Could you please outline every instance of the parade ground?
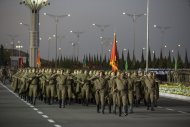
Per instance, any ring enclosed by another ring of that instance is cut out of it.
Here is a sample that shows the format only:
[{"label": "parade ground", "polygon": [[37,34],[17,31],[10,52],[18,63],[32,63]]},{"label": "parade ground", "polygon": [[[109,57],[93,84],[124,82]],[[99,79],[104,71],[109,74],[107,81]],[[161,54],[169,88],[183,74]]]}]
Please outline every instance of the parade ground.
[{"label": "parade ground", "polygon": [[48,105],[38,100],[37,101],[35,106],[19,98],[18,95],[12,92],[10,85],[4,85],[0,82],[0,126],[3,127],[63,127],[117,127],[115,126],[122,127],[130,127],[128,126],[137,127],[180,127],[188,127],[190,124],[190,102],[160,97],[158,104],[158,107],[155,108],[155,111],[146,110],[146,107],[142,105],[138,107],[134,107],[134,113],[127,116],[122,115],[120,118],[118,115],[118,111],[116,115],[114,114],[109,114],[106,106],[105,114],[96,113],[96,105],[83,106],[79,104],[73,103],[75,104],[68,105],[64,108],[58,108],[58,104]]}]

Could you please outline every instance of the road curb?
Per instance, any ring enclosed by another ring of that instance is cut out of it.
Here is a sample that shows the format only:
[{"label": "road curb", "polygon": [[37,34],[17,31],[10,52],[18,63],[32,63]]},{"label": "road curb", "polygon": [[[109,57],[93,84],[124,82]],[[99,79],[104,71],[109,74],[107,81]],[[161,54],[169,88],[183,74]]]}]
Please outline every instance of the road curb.
[{"label": "road curb", "polygon": [[163,93],[159,93],[160,96],[173,99],[186,101],[190,102],[190,97],[186,96],[173,94]]}]

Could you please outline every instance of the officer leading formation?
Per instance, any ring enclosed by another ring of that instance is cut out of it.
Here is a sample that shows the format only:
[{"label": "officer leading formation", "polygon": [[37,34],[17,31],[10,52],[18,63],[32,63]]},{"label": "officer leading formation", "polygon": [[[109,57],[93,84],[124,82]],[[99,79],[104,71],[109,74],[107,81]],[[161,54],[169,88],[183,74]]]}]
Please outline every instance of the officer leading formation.
[{"label": "officer leading formation", "polygon": [[117,72],[97,70],[77,70],[63,69],[41,68],[26,68],[24,69],[19,69],[12,77],[12,81],[11,85],[14,92],[18,93],[21,98],[24,99],[35,106],[37,98],[45,103],[50,105],[58,103],[58,108],[64,108],[67,106],[78,103],[84,106],[88,106],[89,104],[96,105],[97,113],[105,114],[105,109],[108,109],[108,113],[119,114],[119,116],[126,116],[129,114],[134,112],[132,108],[142,106],[142,104],[147,106],[147,110],[154,111],[158,101],[159,97],[159,81],[156,77],[154,73],[150,72],[145,73],[141,72],[123,72],[119,71]]}]

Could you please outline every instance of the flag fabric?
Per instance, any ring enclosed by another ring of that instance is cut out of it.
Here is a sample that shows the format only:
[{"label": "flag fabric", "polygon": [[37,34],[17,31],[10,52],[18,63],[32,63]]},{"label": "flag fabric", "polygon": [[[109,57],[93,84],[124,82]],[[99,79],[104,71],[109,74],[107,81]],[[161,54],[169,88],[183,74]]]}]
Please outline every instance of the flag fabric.
[{"label": "flag fabric", "polygon": [[117,48],[116,37],[116,33],[114,33],[114,39],[112,48],[111,53],[110,60],[110,64],[112,67],[112,71],[116,72],[118,69],[118,62],[119,58]]},{"label": "flag fabric", "polygon": [[128,69],[128,63],[126,59],[125,67],[125,71],[129,70]]},{"label": "flag fabric", "polygon": [[41,67],[41,66],[40,53],[40,49],[38,47],[38,49],[37,62],[37,67]]}]

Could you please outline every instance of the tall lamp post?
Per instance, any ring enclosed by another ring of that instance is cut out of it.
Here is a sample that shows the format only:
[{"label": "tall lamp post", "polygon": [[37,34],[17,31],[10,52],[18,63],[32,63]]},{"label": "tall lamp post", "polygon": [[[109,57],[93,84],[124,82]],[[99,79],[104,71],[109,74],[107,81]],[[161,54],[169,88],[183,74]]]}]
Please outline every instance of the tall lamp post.
[{"label": "tall lamp post", "polygon": [[142,16],[147,15],[145,13],[141,14],[137,14],[133,13],[123,12],[123,15],[126,15],[130,17],[131,19],[132,17],[133,23],[133,33],[134,31],[133,35],[134,33],[133,38],[134,36],[133,41],[134,41],[133,46],[133,54],[135,60],[135,49],[136,43],[135,45],[136,41],[136,29],[135,31],[136,26],[135,23],[136,25],[136,20]]},{"label": "tall lamp post", "polygon": [[84,33],[85,32],[77,31],[69,31],[72,33],[75,35],[76,35],[77,39],[77,54],[78,56],[77,57],[81,56],[79,54],[79,43],[80,35]]},{"label": "tall lamp post", "polygon": [[147,13],[146,11],[147,19],[147,24],[146,22],[147,28],[147,35],[146,40],[147,38],[146,47],[146,66],[145,71],[148,72],[148,66],[149,62],[148,59],[149,45],[149,0],[147,0]]},{"label": "tall lamp post", "polygon": [[154,28],[156,28],[160,30],[161,34],[161,45],[162,43],[161,48],[162,50],[163,45],[166,49],[165,45],[166,47],[165,38],[165,31],[171,28],[170,26],[162,26],[154,25]]},{"label": "tall lamp post", "polygon": [[98,28],[99,29],[100,29],[101,34],[100,41],[101,39],[100,45],[101,43],[101,51],[102,59],[104,54],[103,51],[103,42],[104,44],[103,39],[104,39],[103,36],[104,32],[106,28],[110,27],[110,25],[105,25],[95,24],[91,24],[94,26]]},{"label": "tall lamp post", "polygon": [[57,69],[57,42],[58,34],[57,36],[58,32],[58,24],[59,20],[65,17],[71,16],[70,15],[70,14],[56,15],[44,13],[44,15],[46,15],[54,19],[56,24],[56,31],[55,35],[56,47],[56,51],[55,62],[55,66]]},{"label": "tall lamp post", "polygon": [[15,40],[18,36],[19,35],[8,34],[8,35],[11,39],[12,43],[11,41],[12,49],[12,56],[14,56],[14,52],[15,44],[14,46]]},{"label": "tall lamp post", "polygon": [[[174,66],[175,72],[177,70],[178,60],[178,53],[175,58],[175,68]],[[172,50],[172,53],[176,51],[175,50],[181,47],[181,44],[178,44],[175,49]],[[178,49],[177,52],[179,53]]]},{"label": "tall lamp post", "polygon": [[37,60],[39,44],[39,13],[40,9],[41,9],[45,6],[49,5],[51,4],[47,1],[49,0],[21,0],[20,3],[20,4],[24,4],[30,8],[31,10],[32,15],[31,16],[31,21],[30,38],[30,59],[29,66],[32,67],[37,67]]}]

